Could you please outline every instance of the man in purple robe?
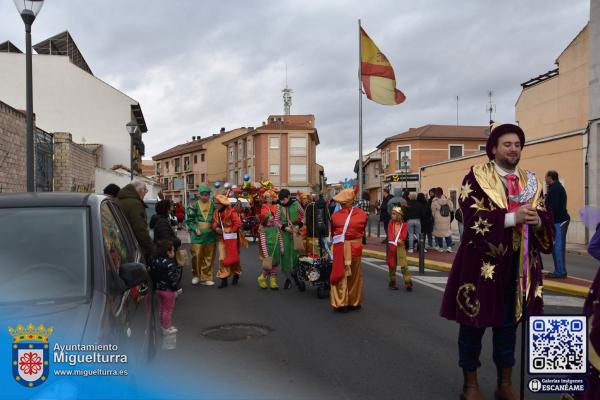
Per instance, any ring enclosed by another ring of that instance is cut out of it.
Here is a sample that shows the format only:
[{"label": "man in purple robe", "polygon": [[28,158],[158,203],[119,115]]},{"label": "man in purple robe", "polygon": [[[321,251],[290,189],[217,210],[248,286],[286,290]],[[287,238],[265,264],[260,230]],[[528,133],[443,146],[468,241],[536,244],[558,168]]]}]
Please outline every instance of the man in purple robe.
[{"label": "man in purple robe", "polygon": [[[483,399],[477,381],[477,369],[480,365],[479,358],[482,346],[481,339],[487,327],[493,327],[493,358],[498,371],[498,385],[495,392],[496,399],[517,399],[511,382],[512,370],[515,360],[516,329],[525,309],[525,316],[541,314],[543,309],[542,290],[542,263],[539,252],[550,254],[553,248],[554,232],[552,216],[545,208],[541,184],[533,172],[523,170],[518,166],[525,139],[524,133],[520,127],[510,124],[504,124],[493,128],[487,141],[486,150],[490,162],[472,167],[463,180],[459,198],[459,205],[463,214],[464,234],[451,269],[441,307],[441,316],[459,322],[459,366],[463,369],[464,384],[460,399]],[[527,300],[522,304],[523,291]]]}]

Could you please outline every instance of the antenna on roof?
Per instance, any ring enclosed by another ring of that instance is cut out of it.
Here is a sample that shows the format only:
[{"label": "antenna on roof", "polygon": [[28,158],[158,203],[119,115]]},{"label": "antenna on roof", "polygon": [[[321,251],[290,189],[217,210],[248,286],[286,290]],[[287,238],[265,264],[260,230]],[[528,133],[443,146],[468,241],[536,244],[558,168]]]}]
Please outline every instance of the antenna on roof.
[{"label": "antenna on roof", "polygon": [[492,101],[493,92],[490,88],[488,91],[488,93],[489,101],[486,110],[489,114],[489,121],[490,127],[493,123],[492,115],[495,111],[496,113],[496,106]]},{"label": "antenna on roof", "polygon": [[459,97],[457,94],[456,99],[456,122],[457,128],[459,125]]},{"label": "antenna on roof", "polygon": [[290,111],[292,103],[292,97],[291,93],[293,93],[293,90],[288,88],[287,81],[287,62],[285,65],[285,89],[282,90],[283,94],[284,110],[284,115],[290,115]]}]

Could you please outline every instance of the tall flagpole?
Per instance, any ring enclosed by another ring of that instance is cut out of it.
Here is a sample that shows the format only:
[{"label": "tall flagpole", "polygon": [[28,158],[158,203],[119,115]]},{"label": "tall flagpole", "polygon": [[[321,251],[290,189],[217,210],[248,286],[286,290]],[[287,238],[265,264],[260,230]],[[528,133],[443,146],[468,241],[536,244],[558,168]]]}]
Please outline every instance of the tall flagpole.
[{"label": "tall flagpole", "polygon": [[363,190],[363,159],[362,136],[362,96],[361,65],[361,54],[362,50],[361,41],[361,22],[359,18],[358,23],[358,35],[359,51],[358,53],[359,59],[358,78],[359,110],[359,147],[358,170],[358,198],[361,199]]}]

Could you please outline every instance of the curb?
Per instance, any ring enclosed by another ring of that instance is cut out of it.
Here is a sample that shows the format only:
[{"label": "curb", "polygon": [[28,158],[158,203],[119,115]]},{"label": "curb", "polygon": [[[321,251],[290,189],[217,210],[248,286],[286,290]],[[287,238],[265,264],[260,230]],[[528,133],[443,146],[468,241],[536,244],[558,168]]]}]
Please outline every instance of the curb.
[{"label": "curb", "polygon": [[[543,280],[543,288],[550,292],[565,294],[585,298],[588,296],[589,291],[589,287],[559,282],[552,280]],[[425,260],[425,267],[429,269],[445,272],[449,272],[451,268],[451,264],[437,261]],[[363,249],[363,256],[384,260],[386,259],[386,254],[383,252]],[[414,265],[418,265],[418,258],[411,257],[407,257],[408,262]]]}]

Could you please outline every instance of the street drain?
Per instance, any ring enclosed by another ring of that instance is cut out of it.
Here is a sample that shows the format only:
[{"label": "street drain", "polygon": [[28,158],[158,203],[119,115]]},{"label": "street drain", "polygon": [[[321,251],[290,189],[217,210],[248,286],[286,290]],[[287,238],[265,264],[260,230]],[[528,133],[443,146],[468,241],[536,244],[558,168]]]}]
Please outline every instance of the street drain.
[{"label": "street drain", "polygon": [[226,324],[206,329],[202,332],[202,336],[212,340],[229,341],[237,341],[253,339],[268,335],[273,330],[270,328],[262,325],[246,324]]}]

